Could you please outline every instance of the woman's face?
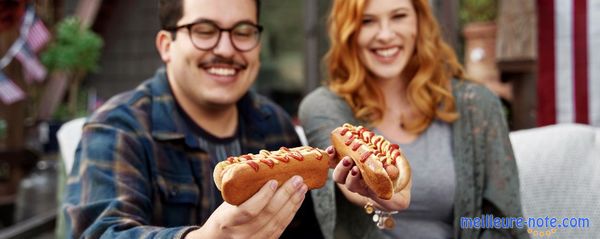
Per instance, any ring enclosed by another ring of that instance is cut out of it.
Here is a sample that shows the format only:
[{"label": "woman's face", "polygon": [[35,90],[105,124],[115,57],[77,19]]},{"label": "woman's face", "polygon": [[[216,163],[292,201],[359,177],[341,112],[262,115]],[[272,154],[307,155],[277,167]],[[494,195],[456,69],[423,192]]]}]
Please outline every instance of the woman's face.
[{"label": "woman's face", "polygon": [[407,63],[413,54],[415,47],[415,41],[417,34],[417,17],[411,0],[369,0],[365,9],[362,20],[361,27],[358,33],[358,42],[360,58],[362,62],[368,70],[376,76],[383,79],[399,78]]}]

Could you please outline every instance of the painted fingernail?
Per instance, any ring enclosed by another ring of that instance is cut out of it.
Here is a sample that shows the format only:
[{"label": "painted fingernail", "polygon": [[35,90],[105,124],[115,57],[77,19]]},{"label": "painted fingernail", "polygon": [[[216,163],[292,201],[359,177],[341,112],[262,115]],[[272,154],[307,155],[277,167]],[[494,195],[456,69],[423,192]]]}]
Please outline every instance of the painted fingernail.
[{"label": "painted fingernail", "polygon": [[300,176],[294,176],[293,180],[293,184],[295,188],[299,188],[302,184],[303,182],[303,178]]},{"label": "painted fingernail", "polygon": [[351,172],[352,176],[355,176],[359,173],[354,169],[352,169]]},{"label": "painted fingernail", "polygon": [[276,190],[278,185],[278,182],[275,180],[271,180],[270,185],[270,187],[274,190]]},{"label": "painted fingernail", "polygon": [[347,167],[350,166],[351,163],[350,163],[348,159],[343,159],[343,163],[342,161],[343,166]]},{"label": "painted fingernail", "polygon": [[333,146],[332,148],[331,146],[327,148],[326,151],[328,154],[332,154],[333,152]]}]

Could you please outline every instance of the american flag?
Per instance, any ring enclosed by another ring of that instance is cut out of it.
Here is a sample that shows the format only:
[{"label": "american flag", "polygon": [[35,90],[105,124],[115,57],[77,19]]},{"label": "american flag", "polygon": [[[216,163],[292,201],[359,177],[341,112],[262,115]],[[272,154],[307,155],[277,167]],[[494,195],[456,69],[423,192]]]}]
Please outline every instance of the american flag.
[{"label": "american flag", "polygon": [[29,32],[27,36],[27,44],[32,51],[36,53],[41,49],[49,42],[50,38],[50,34],[48,30],[41,19],[37,18],[36,18],[33,23],[29,30]]},{"label": "american flag", "polygon": [[25,98],[25,93],[11,80],[7,77],[1,72],[0,73],[0,99],[4,104],[9,105],[13,103],[21,100]]},{"label": "american flag", "polygon": [[538,12],[538,50],[539,54],[538,69],[538,111],[537,118],[539,126],[559,123],[582,123],[600,127],[600,0],[537,0]]},{"label": "american flag", "polygon": [[37,56],[31,50],[27,44],[22,46],[21,50],[17,53],[16,58],[20,61],[24,71],[24,76],[25,80],[29,83],[34,80],[40,82],[44,80],[47,74],[46,68],[40,62]]}]

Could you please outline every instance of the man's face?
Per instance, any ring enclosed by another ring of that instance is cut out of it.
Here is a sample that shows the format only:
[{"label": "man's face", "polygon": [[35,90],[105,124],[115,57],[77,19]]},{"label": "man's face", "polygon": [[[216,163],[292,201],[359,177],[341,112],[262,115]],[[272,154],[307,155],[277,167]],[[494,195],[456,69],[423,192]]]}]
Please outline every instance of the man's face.
[{"label": "man's face", "polygon": [[[202,107],[206,109],[219,109],[233,105],[245,94],[256,78],[260,64],[259,58],[260,44],[248,51],[239,51],[231,40],[232,31],[223,31],[214,48],[210,49],[198,44],[194,45],[190,37],[190,28],[181,28],[176,31],[176,39],[170,42],[170,46],[161,55],[167,66],[170,84],[178,101],[182,104],[192,107]],[[184,0],[182,17],[176,26],[180,26],[200,21],[212,23],[222,29],[229,29],[241,23],[258,24],[256,17],[256,5],[254,0]],[[233,33],[238,43],[243,41],[244,29],[237,33]],[[191,31],[201,37],[205,28],[195,28]]]}]

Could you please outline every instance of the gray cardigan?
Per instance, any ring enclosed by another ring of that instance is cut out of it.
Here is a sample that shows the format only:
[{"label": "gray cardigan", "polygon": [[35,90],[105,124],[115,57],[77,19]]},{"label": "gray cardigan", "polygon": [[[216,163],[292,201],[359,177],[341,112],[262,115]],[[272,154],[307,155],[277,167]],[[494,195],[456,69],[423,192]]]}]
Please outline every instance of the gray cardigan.
[{"label": "gray cardigan", "polygon": [[[456,105],[460,118],[452,124],[452,146],[456,176],[456,190],[454,208],[454,238],[529,238],[526,229],[460,229],[460,217],[480,217],[487,214],[492,214],[496,217],[522,217],[519,187],[518,171],[509,139],[507,127],[498,97],[481,85],[464,81],[454,80],[452,84]],[[330,179],[323,188],[312,191],[316,214],[325,238],[383,238],[382,234],[362,208],[349,202]],[[325,148],[330,145],[329,133],[335,128],[345,123],[359,125],[364,123],[355,118],[351,109],[345,101],[325,87],[320,87],[308,95],[302,102],[299,109],[299,116],[310,146]]]}]

